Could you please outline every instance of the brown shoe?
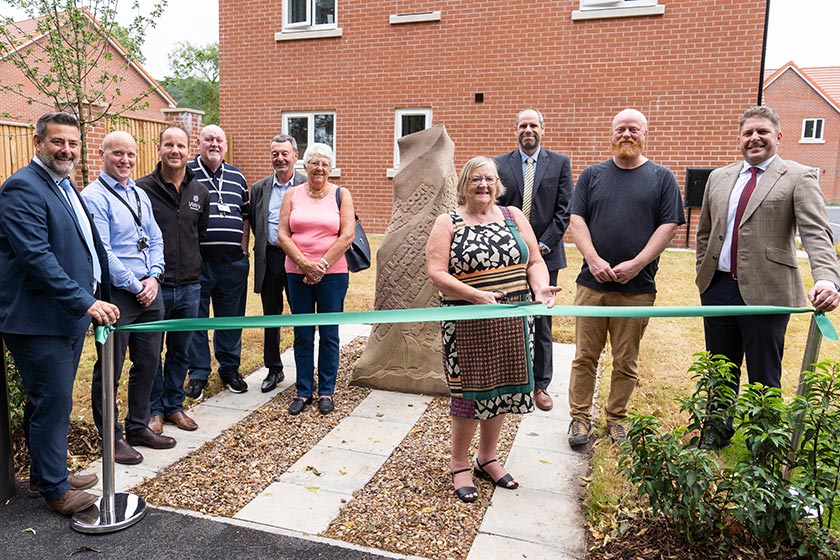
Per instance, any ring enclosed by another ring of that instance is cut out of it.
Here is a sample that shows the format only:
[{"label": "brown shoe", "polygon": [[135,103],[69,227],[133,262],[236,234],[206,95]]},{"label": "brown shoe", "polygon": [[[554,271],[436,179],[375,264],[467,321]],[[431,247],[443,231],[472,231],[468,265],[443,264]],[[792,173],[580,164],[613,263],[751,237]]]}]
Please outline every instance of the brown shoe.
[{"label": "brown shoe", "polygon": [[553,401],[551,397],[545,389],[534,389],[534,400],[536,405],[540,410],[547,411],[551,410],[553,407]]},{"label": "brown shoe", "polygon": [[69,516],[86,509],[96,503],[99,498],[94,495],[81,490],[70,489],[57,500],[47,503],[48,508],[63,515]]},{"label": "brown shoe", "polygon": [[195,431],[198,427],[197,423],[182,411],[180,411],[163,417],[166,422],[175,424],[179,429],[187,431]]},{"label": "brown shoe", "polygon": [[155,449],[170,449],[176,445],[176,440],[168,436],[155,434],[152,430],[146,428],[139,430],[130,432],[126,434],[126,440],[130,446],[143,446]]},{"label": "brown shoe", "polygon": [[163,416],[159,415],[151,415],[148,425],[149,429],[156,434],[160,435],[163,431],[164,421]]},{"label": "brown shoe", "polygon": [[[94,487],[99,480],[96,474],[72,473],[68,475],[68,481],[72,489],[79,490],[85,490]],[[28,492],[29,496],[33,498],[41,497],[39,489],[34,485],[30,484]]]},{"label": "brown shoe", "polygon": [[143,460],[143,456],[127,443],[124,439],[120,438],[115,440],[114,445],[114,461],[117,463],[127,465],[135,465],[141,463]]}]

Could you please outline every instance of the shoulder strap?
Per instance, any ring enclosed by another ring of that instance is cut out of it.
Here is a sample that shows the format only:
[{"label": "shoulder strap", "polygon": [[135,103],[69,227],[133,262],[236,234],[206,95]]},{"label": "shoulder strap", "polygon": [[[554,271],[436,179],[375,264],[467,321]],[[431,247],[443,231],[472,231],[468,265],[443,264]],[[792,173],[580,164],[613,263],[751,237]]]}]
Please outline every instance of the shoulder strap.
[{"label": "shoulder strap", "polygon": [[505,219],[505,221],[520,249],[521,257],[521,263],[524,264],[528,262],[529,258],[529,253],[528,246],[522,238],[509,208],[505,206],[499,206],[500,209]]},{"label": "shoulder strap", "polygon": [[337,186],[335,193],[336,203],[337,208],[340,212],[341,206],[341,186]]}]

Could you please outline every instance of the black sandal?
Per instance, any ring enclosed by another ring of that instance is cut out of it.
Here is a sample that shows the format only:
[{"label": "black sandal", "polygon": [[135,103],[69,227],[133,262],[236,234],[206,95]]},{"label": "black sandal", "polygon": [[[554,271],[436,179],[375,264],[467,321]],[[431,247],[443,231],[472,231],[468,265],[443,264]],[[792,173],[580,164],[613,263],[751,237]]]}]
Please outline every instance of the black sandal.
[{"label": "black sandal", "polygon": [[[478,489],[473,486],[455,488],[454,493],[462,502],[469,503],[475,502],[478,498]],[[452,475],[453,483],[455,475],[466,472],[471,471],[471,468],[465,468],[449,473]],[[469,497],[470,493],[474,496]]]},{"label": "black sandal", "polygon": [[488,480],[494,483],[496,487],[513,490],[519,488],[519,483],[515,481],[509,473],[496,480],[495,480],[482,468],[498,460],[495,458],[480,464],[476,455],[475,460],[474,474],[478,477]]}]

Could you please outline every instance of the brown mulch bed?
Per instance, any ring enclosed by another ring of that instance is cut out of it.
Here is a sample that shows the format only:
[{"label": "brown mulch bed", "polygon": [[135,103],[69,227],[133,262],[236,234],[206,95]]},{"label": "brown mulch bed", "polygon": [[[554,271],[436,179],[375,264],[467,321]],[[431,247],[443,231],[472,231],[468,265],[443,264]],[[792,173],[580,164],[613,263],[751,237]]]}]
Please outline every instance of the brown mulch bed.
[{"label": "brown mulch bed", "polygon": [[[101,445],[95,426],[85,422],[71,421],[68,434],[68,468],[72,471],[83,469],[90,463],[101,457]],[[17,426],[11,431],[14,454],[14,466],[16,478],[20,480],[28,480],[29,474],[30,455],[26,447],[24,434],[22,426]]]}]

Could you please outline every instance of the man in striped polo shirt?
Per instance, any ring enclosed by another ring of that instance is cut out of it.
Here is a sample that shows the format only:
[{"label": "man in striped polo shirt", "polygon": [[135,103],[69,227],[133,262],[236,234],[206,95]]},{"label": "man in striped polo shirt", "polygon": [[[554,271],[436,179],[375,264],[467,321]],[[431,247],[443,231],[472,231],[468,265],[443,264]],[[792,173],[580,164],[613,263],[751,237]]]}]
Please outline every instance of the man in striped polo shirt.
[{"label": "man in striped polo shirt", "polygon": [[[202,266],[199,317],[209,317],[211,300],[215,317],[229,317],[244,316],[245,312],[249,269],[249,200],[248,183],[238,168],[224,161],[227,145],[225,133],[218,125],[208,125],[201,130],[198,142],[199,154],[187,164],[195,174],[197,180],[208,189],[210,196],[210,215],[206,236],[201,243]],[[240,393],[247,391],[248,387],[239,372],[241,349],[241,329],[214,331],[213,343],[214,353],[219,365],[218,373],[222,381],[231,392]],[[200,398],[209,378],[211,363],[207,331],[196,331],[193,336],[190,353],[189,381],[186,390],[187,396],[196,399]]]}]

